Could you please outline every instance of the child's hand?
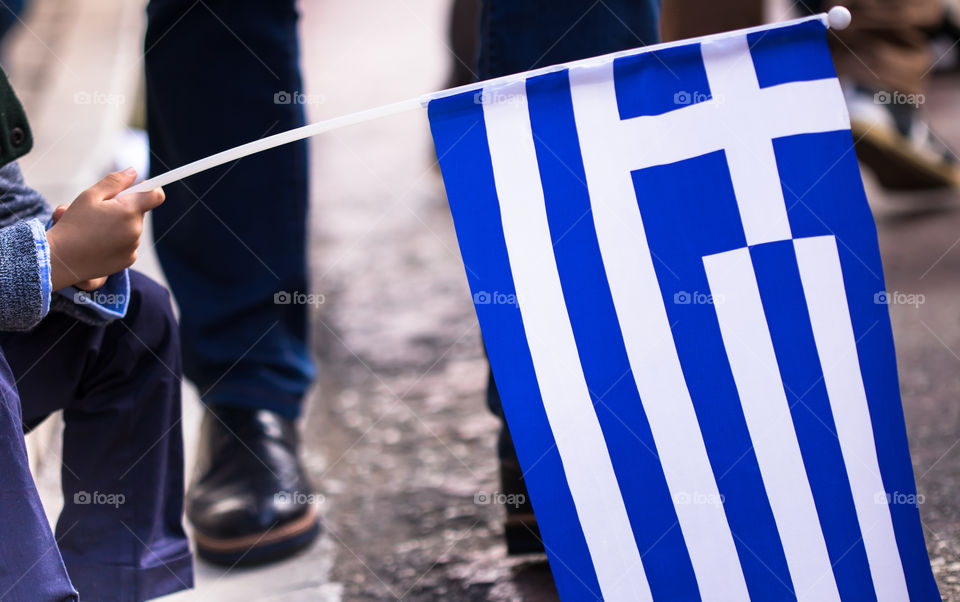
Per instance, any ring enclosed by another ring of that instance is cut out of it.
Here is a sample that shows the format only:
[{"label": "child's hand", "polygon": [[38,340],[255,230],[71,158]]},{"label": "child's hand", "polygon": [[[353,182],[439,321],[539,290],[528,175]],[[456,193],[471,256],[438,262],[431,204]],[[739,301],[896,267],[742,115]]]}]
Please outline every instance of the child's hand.
[{"label": "child's hand", "polygon": [[[76,288],[87,291],[94,291],[103,286],[106,282],[108,277],[104,276],[99,278],[87,280],[73,284]],[[52,220],[54,224],[56,224],[70,205],[69,203],[57,206],[52,213]]]},{"label": "child's hand", "polygon": [[144,213],[163,203],[164,195],[161,189],[114,198],[135,181],[136,173],[132,167],[120,172],[112,173],[81,194],[65,209],[58,208],[54,215],[55,224],[46,232],[50,249],[52,289],[58,290],[67,286],[82,284],[85,288],[97,284],[99,279],[127,268],[134,262],[141,232]]}]

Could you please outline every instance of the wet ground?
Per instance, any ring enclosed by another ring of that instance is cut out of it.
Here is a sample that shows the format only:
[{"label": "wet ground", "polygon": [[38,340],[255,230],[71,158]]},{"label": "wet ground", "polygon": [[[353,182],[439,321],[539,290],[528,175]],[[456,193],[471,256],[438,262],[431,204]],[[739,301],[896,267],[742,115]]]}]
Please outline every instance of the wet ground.
[{"label": "wet ground", "polygon": [[[305,421],[315,476],[325,496],[326,523],[337,553],[330,579],[341,584],[344,600],[478,600],[555,599],[556,595],[544,560],[507,561],[502,543],[502,507],[474,503],[478,494],[498,490],[493,443],[498,426],[484,405],[483,394],[487,376],[478,327],[422,111],[335,133],[314,143],[315,206],[314,287],[326,297],[315,313],[316,348],[323,376]],[[306,41],[308,61],[316,57],[320,68],[309,73],[308,87],[326,98],[315,113],[333,115],[442,87],[448,62],[443,42],[445,2],[394,5],[372,20],[397,24],[395,38],[365,19],[364,8],[334,2],[320,17],[325,34]],[[381,53],[351,52],[370,44],[389,51],[389,60]],[[325,53],[329,49],[342,57],[336,62]]]}]

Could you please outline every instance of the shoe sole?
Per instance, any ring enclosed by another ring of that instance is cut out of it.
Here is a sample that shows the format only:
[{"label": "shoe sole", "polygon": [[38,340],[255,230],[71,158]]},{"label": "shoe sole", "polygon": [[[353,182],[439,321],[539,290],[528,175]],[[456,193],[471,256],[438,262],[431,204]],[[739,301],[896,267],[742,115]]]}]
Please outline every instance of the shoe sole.
[{"label": "shoe sole", "polygon": [[216,538],[205,535],[195,530],[193,534],[199,556],[211,563],[230,566],[248,566],[268,563],[288,557],[302,550],[311,544],[320,532],[320,524],[315,509],[311,506],[305,515],[289,523],[271,528],[264,532],[231,538]]},{"label": "shoe sole", "polygon": [[855,148],[858,158],[871,169],[881,185],[891,190],[940,189],[947,188],[960,189],[960,169],[942,162],[938,163],[905,146],[899,138],[879,128],[852,120],[851,129],[855,141]]}]

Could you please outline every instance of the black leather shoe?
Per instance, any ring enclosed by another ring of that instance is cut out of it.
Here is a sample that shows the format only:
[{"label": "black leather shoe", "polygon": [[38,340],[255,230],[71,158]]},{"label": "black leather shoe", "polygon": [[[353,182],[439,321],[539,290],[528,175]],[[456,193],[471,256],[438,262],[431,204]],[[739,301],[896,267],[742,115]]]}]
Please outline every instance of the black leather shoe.
[{"label": "black leather shoe", "polygon": [[218,564],[235,565],[259,564],[287,557],[306,547],[320,533],[313,492],[297,456],[298,440],[295,424],[271,411],[239,407],[217,406],[207,409],[201,427],[200,449],[195,481],[188,490],[186,513],[193,526],[198,553],[202,558]]}]

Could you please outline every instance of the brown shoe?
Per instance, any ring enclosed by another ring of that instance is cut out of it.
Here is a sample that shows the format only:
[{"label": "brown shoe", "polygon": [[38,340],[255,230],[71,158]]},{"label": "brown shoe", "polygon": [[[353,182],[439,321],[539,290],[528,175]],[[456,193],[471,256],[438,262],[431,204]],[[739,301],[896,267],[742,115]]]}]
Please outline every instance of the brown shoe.
[{"label": "brown shoe", "polygon": [[955,155],[929,127],[920,115],[919,107],[926,99],[920,94],[905,94],[901,92],[875,91],[846,83],[843,88],[851,119],[851,129],[858,158],[873,172],[882,186],[891,190],[952,189],[960,190],[960,163]]}]

